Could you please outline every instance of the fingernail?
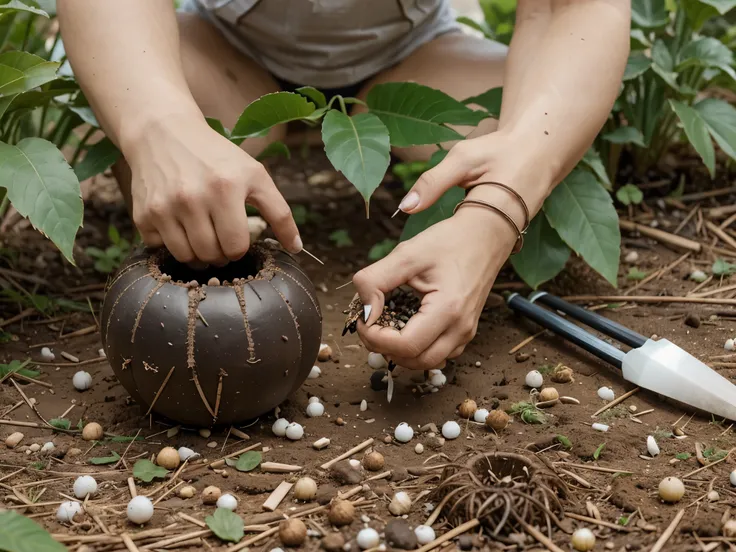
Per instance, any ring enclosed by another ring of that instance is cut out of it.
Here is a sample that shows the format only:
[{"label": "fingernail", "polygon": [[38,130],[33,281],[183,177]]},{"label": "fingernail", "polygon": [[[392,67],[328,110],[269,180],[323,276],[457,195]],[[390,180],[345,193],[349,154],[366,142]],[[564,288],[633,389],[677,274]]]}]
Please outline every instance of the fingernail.
[{"label": "fingernail", "polygon": [[364,322],[368,323],[367,322],[368,320],[369,319],[372,308],[372,306],[370,305],[364,305]]},{"label": "fingernail", "polygon": [[399,206],[399,209],[405,212],[408,210],[412,210],[418,206],[420,199],[418,194],[414,191],[410,191],[402,200]]},{"label": "fingernail", "polygon": [[291,252],[295,254],[301,252],[303,248],[303,243],[301,238],[298,234],[294,239],[292,247]]}]

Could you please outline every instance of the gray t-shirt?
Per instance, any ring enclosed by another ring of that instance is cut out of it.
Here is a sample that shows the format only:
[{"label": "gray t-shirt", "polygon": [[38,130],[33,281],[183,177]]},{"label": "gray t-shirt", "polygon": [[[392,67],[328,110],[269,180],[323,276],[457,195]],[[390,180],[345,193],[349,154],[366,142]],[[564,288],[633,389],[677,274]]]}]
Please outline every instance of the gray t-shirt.
[{"label": "gray t-shirt", "polygon": [[311,85],[322,88],[336,88],[356,84],[399,62],[420,46],[447,32],[459,29],[449,0],[184,0],[182,10],[199,12],[217,26],[230,42],[277,77],[301,85]]}]

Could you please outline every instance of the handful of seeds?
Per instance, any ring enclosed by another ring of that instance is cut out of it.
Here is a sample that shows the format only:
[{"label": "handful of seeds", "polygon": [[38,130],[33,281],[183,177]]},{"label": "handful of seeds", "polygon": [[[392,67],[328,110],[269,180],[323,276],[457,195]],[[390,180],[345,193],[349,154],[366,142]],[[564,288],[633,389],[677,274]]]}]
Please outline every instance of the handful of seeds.
[{"label": "handful of seeds", "polygon": [[[390,327],[401,330],[413,315],[417,313],[421,305],[421,299],[409,288],[398,287],[387,294],[383,310],[376,324],[382,327]],[[349,332],[354,333],[357,329],[357,322],[361,317],[365,317],[364,305],[357,293],[344,312],[347,316],[342,336]]]}]

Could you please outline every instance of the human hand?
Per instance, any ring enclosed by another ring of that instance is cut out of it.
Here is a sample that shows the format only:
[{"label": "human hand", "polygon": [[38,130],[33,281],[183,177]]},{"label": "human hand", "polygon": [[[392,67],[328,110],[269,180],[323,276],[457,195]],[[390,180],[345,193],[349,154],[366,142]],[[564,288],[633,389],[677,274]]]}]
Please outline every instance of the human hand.
[{"label": "human hand", "polygon": [[301,251],[302,243],[289,206],[279,192],[263,165],[209,127],[202,118],[173,118],[150,125],[138,142],[125,153],[132,170],[133,219],[145,244],[152,247],[165,246],[178,261],[185,263],[222,265],[239,259],[248,251],[250,239],[245,203],[254,205],[273,229],[277,238],[286,249],[294,253]]}]

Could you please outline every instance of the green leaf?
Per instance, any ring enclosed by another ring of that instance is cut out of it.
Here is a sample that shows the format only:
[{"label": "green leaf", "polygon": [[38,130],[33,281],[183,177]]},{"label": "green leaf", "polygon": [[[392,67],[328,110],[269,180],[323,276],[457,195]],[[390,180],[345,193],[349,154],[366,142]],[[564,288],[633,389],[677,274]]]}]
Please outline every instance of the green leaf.
[{"label": "green leaf", "polygon": [[265,95],[249,104],[241,114],[232,131],[231,141],[239,145],[245,138],[257,136],[264,136],[272,127],[293,121],[307,119],[315,110],[315,105],[300,94],[288,92],[278,92]]},{"label": "green leaf", "polygon": [[653,44],[651,54],[653,63],[668,72],[675,70],[675,62],[665,42],[661,39],[657,39]]},{"label": "green leaf", "polygon": [[112,244],[117,244],[121,242],[121,237],[118,229],[112,224],[108,226],[108,238]]},{"label": "green leaf", "polygon": [[717,258],[714,262],[712,266],[711,270],[714,276],[728,276],[736,273],[736,265],[730,263],[721,258]]},{"label": "green leaf", "polygon": [[336,247],[340,248],[345,247],[349,247],[353,245],[353,242],[349,235],[348,231],[345,229],[340,229],[333,232],[329,235],[329,239],[334,243]]},{"label": "green leaf", "polygon": [[92,458],[88,461],[94,465],[104,465],[111,464],[115,463],[120,460],[120,456],[116,451],[111,451],[111,456],[103,457],[98,457]]},{"label": "green leaf", "polygon": [[593,171],[593,172],[601,183],[608,191],[612,191],[612,185],[608,176],[608,174],[604,166],[599,154],[594,148],[590,148],[585,154],[581,161],[583,165]]},{"label": "green leaf", "polygon": [[713,98],[706,98],[693,106],[693,108],[700,116],[703,120],[710,134],[722,150],[730,157],[736,160],[736,108],[725,101]]},{"label": "green leaf", "polygon": [[631,42],[630,46],[632,50],[641,49],[645,49],[651,47],[651,43],[645,34],[641,29],[631,29],[630,34]]},{"label": "green leaf", "polygon": [[155,465],[150,460],[144,459],[136,461],[133,470],[134,477],[146,483],[150,482],[155,478],[164,478],[169,473],[166,469],[160,466]]},{"label": "green leaf", "polygon": [[415,145],[438,144],[442,142],[463,139],[462,135],[444,124],[475,126],[489,115],[483,111],[475,111],[441,91],[415,83],[405,82],[395,82],[376,85],[368,92],[367,101],[370,112],[378,116],[387,127],[390,135],[391,145],[398,147],[406,147]]},{"label": "green leaf", "polygon": [[17,11],[28,12],[34,14],[43,16],[47,18],[49,17],[49,14],[45,11],[34,6],[25,3],[18,0],[11,0],[7,2],[0,5],[0,15],[13,11]]},{"label": "green leaf", "polygon": [[643,193],[635,184],[627,184],[620,187],[616,192],[616,197],[622,204],[627,206],[632,204],[637,205],[643,201]]},{"label": "green leaf", "polygon": [[676,100],[669,100],[670,105],[682,123],[685,134],[693,147],[701,157],[709,172],[713,179],[715,175],[715,154],[713,145],[705,122],[698,111]]},{"label": "green leaf", "polygon": [[669,19],[668,14],[664,0],[632,0],[631,5],[631,15],[633,24],[641,28],[650,29],[662,27],[666,25]]},{"label": "green leaf", "polygon": [[562,444],[564,448],[569,449],[573,448],[572,447],[572,442],[566,436],[562,435],[557,435],[556,440]]},{"label": "green leaf", "polygon": [[602,135],[602,139],[612,143],[621,144],[633,144],[642,147],[646,147],[643,134],[638,128],[628,126],[617,127],[614,131]]},{"label": "green leaf", "polygon": [[544,211],[549,222],[568,246],[583,257],[590,266],[606,278],[614,287],[616,286],[620,252],[620,233],[617,214],[610,195],[589,172],[575,169],[553,191],[544,203]]},{"label": "green leaf", "polygon": [[221,508],[217,508],[212,516],[206,516],[205,521],[209,529],[219,538],[224,541],[235,542],[239,542],[244,537],[244,524],[242,518],[231,510]]},{"label": "green leaf", "polygon": [[0,550],[7,552],[67,552],[67,548],[53,539],[40,525],[30,519],[10,510],[0,511]]},{"label": "green leaf", "polygon": [[383,258],[390,254],[392,250],[396,247],[398,241],[391,239],[384,239],[371,247],[368,254],[368,259],[374,262]]},{"label": "green leaf", "polygon": [[108,441],[113,442],[122,443],[126,443],[134,441],[144,441],[145,439],[144,437],[126,436],[112,436],[107,438]]},{"label": "green leaf", "polygon": [[73,263],[73,244],[78,229],[82,224],[83,209],[79,181],[59,150],[51,142],[38,138],[26,138],[13,146],[0,142],[0,184],[7,189],[9,199],[19,213],[30,220],[31,224],[54,242],[68,260]]},{"label": "green leaf", "polygon": [[86,123],[96,128],[100,128],[100,125],[94,113],[90,107],[86,106],[71,106],[67,106],[71,111],[75,113]]},{"label": "green leaf", "polygon": [[736,7],[736,0],[698,0],[702,3],[711,6],[717,10],[720,15],[724,15],[731,10]]},{"label": "green leaf", "polygon": [[60,63],[48,61],[39,56],[21,51],[11,51],[0,54],[0,96],[15,94],[33,89],[55,79]]},{"label": "green leaf", "polygon": [[462,102],[465,104],[473,104],[478,105],[486,110],[490,116],[497,119],[500,115],[502,100],[502,87],[495,87],[479,95],[468,98]]},{"label": "green leaf", "polygon": [[105,137],[88,148],[82,160],[74,166],[74,171],[79,181],[81,182],[99,174],[103,172],[120,159],[121,153],[115,145],[106,137]]},{"label": "green leaf", "polygon": [[466,16],[460,16],[456,18],[457,22],[467,26],[483,34],[484,37],[488,39],[493,39],[494,37],[493,32],[485,21],[478,22]]},{"label": "green leaf", "polygon": [[600,457],[602,452],[605,447],[605,443],[602,443],[602,444],[598,446],[593,455],[593,460],[598,460]]},{"label": "green leaf", "polygon": [[222,122],[218,119],[209,117],[205,117],[206,121],[209,127],[216,131],[219,134],[224,137],[229,139],[230,137],[228,130],[224,126]]},{"label": "green leaf", "polygon": [[389,132],[379,118],[371,113],[360,113],[349,117],[338,110],[332,110],[327,113],[322,124],[322,135],[326,154],[332,165],[346,177],[362,195],[366,203],[367,213],[370,197],[380,184],[389,166],[390,158]]},{"label": "green leaf", "polygon": [[642,271],[635,267],[631,267],[628,272],[626,278],[633,281],[641,281],[647,276],[647,272]]},{"label": "green leaf", "polygon": [[679,52],[677,70],[680,71],[691,66],[719,68],[733,78],[736,79],[736,73],[732,67],[734,60],[732,52],[725,44],[713,37],[705,37],[690,42]]},{"label": "green leaf", "polygon": [[682,452],[684,453],[679,453],[675,455],[675,458],[679,460],[687,460],[691,458],[691,454],[687,452]]},{"label": "green leaf", "polygon": [[274,141],[269,144],[265,147],[261,153],[256,156],[256,160],[261,161],[267,158],[271,157],[275,157],[282,156],[287,159],[291,159],[291,154],[289,149],[287,145],[280,141]]},{"label": "green leaf", "polygon": [[539,285],[553,278],[563,270],[570,256],[570,250],[557,233],[549,224],[544,214],[540,212],[532,221],[525,237],[522,250],[509,258],[514,269],[524,282],[533,289],[537,289]]},{"label": "green leaf", "polygon": [[627,63],[622,81],[629,81],[645,73],[652,65],[652,60],[640,51],[635,51],[630,54]]},{"label": "green leaf", "polygon": [[253,470],[260,465],[262,458],[261,452],[255,451],[250,451],[242,454],[237,460],[233,459],[226,459],[226,462],[229,466],[234,467],[241,472],[248,472]]},{"label": "green leaf", "polygon": [[54,418],[49,420],[49,424],[57,429],[68,430],[71,428],[71,424],[70,420],[63,418]]},{"label": "green leaf", "polygon": [[295,91],[310,100],[319,108],[323,108],[327,106],[327,101],[324,93],[313,87],[309,86],[304,86],[296,89]]}]

